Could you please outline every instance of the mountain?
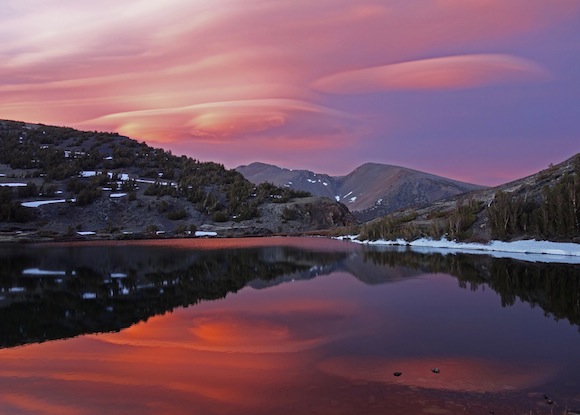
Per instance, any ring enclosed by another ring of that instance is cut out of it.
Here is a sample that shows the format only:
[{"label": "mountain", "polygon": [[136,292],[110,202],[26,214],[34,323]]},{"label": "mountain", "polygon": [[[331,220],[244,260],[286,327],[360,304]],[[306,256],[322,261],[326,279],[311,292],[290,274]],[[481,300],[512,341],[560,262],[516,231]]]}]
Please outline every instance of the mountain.
[{"label": "mountain", "polygon": [[0,230],[9,236],[22,235],[57,237],[84,236],[96,234],[114,238],[132,236],[189,234],[196,230],[216,232],[223,236],[302,232],[352,224],[356,221],[344,206],[328,199],[311,197],[308,193],[277,187],[270,184],[254,185],[237,172],[217,163],[200,161],[163,150],[114,133],[79,131],[69,128],[0,120]]},{"label": "mountain", "polygon": [[367,163],[357,168],[346,176],[332,176],[324,174],[319,174],[306,170],[292,170],[262,163],[253,163],[246,166],[241,166],[235,169],[254,184],[269,182],[279,186],[309,192],[314,195],[332,198],[344,204],[361,220],[366,221],[413,205],[427,205],[433,201],[484,188],[481,186],[461,182],[438,176],[402,167],[375,163]]},{"label": "mountain", "polygon": [[495,187],[475,191],[462,195],[437,201],[426,207],[405,209],[370,222],[361,228],[361,239],[399,239],[413,240],[422,237],[483,241],[494,239],[504,240],[533,239],[580,242],[580,153],[561,163],[524,178]]}]

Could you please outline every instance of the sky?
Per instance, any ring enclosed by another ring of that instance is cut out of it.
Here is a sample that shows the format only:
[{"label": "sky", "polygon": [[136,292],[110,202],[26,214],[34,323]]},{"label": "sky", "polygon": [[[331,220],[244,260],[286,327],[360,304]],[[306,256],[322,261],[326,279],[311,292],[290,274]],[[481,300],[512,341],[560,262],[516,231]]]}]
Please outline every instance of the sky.
[{"label": "sky", "polygon": [[574,0],[140,0],[87,2],[75,0],[3,0],[0,15],[0,118],[118,133],[201,160],[219,162],[230,168],[256,161],[343,176],[365,161],[399,165],[478,184],[496,185],[531,174],[580,152],[580,1]]}]

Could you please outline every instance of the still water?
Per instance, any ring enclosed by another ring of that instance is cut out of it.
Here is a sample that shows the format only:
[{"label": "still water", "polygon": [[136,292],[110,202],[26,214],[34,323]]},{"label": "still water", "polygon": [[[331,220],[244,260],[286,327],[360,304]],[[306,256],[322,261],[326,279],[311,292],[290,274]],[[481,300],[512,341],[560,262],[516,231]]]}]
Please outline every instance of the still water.
[{"label": "still water", "polygon": [[309,238],[150,241],[117,243],[0,246],[0,414],[172,414],[561,414],[580,407],[580,267],[576,265],[532,263],[463,254],[420,254],[403,249],[363,247],[346,242]]}]

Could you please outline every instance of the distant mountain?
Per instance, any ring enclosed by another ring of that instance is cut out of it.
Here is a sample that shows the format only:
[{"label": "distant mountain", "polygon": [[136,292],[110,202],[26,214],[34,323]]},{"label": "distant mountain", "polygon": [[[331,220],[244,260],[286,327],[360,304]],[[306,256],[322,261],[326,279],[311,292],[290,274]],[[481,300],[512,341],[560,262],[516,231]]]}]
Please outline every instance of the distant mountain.
[{"label": "distant mountain", "polygon": [[444,236],[449,239],[485,241],[492,239],[506,240],[531,239],[580,242],[580,153],[563,162],[524,178],[491,188],[477,190],[470,193],[436,201],[429,206],[408,208],[377,219],[364,225],[361,229],[361,239],[399,239],[413,240],[422,237],[438,239]]},{"label": "distant mountain", "polygon": [[418,205],[426,205],[434,201],[483,188],[483,186],[466,183],[402,167],[375,163],[367,163],[357,168],[346,176],[332,176],[325,174],[319,174],[306,170],[292,170],[262,163],[253,163],[246,166],[241,166],[235,169],[254,184],[269,182],[279,186],[309,192],[314,195],[332,198],[344,204],[360,219],[364,221],[384,215],[406,207]]},{"label": "distant mountain", "polygon": [[216,232],[221,236],[303,232],[347,225],[357,222],[345,206],[325,198],[312,198],[310,194],[268,184],[254,185],[237,172],[217,163],[200,161],[184,156],[177,156],[160,148],[154,148],[118,134],[86,131],[13,121],[0,120],[0,232],[10,236],[84,237],[95,235],[128,238],[150,235],[188,235],[196,231]]}]

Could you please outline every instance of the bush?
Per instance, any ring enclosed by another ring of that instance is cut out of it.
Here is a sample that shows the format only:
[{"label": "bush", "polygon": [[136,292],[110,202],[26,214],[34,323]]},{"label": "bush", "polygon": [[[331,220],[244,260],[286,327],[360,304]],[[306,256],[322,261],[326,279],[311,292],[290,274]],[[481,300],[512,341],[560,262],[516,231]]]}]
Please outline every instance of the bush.
[{"label": "bush", "polygon": [[228,216],[225,212],[221,211],[218,211],[214,213],[212,217],[213,221],[218,222],[225,222],[229,220]]},{"label": "bush", "polygon": [[170,220],[181,220],[187,217],[187,213],[186,213],[185,209],[181,208],[183,209],[175,210],[171,211],[167,213],[166,217]]},{"label": "bush", "polygon": [[80,191],[76,198],[76,202],[79,206],[88,205],[101,196],[102,192],[101,190],[95,187],[86,187]]},{"label": "bush", "polygon": [[290,220],[295,220],[298,216],[298,212],[295,208],[291,207],[285,207],[282,211],[281,215],[283,220],[289,221]]}]

